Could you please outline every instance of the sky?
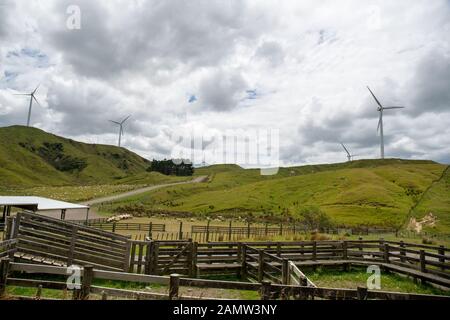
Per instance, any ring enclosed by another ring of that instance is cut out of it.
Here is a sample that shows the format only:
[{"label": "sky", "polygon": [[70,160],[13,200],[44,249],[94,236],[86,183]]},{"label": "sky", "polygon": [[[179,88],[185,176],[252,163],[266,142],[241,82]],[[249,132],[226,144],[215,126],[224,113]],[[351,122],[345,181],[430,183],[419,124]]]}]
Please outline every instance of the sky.
[{"label": "sky", "polygon": [[366,86],[370,87],[382,104],[406,106],[400,110],[388,110],[384,113],[385,157],[432,160],[450,164],[450,0],[343,1],[163,0],[120,0],[74,1],[0,0],[0,127],[26,123],[29,102],[26,97],[13,95],[32,91],[40,84],[36,97],[41,105],[33,104],[31,125],[46,131],[88,143],[117,144],[118,127],[107,120],[119,121],[131,114],[124,127],[123,146],[149,159],[170,157],[177,143],[172,137],[188,132],[196,137],[217,135],[230,130],[279,130],[279,162],[283,166],[347,161],[347,156],[339,143],[343,142],[356,158],[379,158],[378,114],[377,107]]}]

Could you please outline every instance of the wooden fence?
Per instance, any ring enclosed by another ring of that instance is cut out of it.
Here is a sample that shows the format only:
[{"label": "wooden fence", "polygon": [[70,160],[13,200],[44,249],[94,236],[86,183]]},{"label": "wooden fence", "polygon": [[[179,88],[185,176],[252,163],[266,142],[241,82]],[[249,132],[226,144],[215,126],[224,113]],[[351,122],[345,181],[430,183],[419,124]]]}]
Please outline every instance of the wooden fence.
[{"label": "wooden fence", "polygon": [[[178,275],[162,276],[134,274],[93,269],[93,266],[85,266],[81,271],[82,278],[81,287],[72,291],[72,299],[80,299],[84,300],[97,297],[104,300],[113,297],[132,299],[163,299],[178,300],[189,299],[198,300],[215,299],[210,297],[194,296],[182,296],[179,291],[180,287],[212,288],[257,291],[263,300],[276,299],[330,299],[363,300],[370,299],[403,300],[416,299],[429,300],[450,300],[450,297],[446,296],[416,294],[392,292],[374,291],[365,288],[349,289],[327,288],[308,286],[286,285],[272,284],[266,280],[261,283],[210,280],[189,278],[183,278]],[[10,263],[8,259],[1,259],[0,264],[0,297],[5,294],[6,285],[36,288],[36,296],[31,299],[41,300],[42,288],[63,290],[67,292],[67,282],[63,281],[37,280],[16,277],[16,272],[64,276],[68,276],[67,268],[63,267],[34,265],[32,264]],[[155,293],[143,291],[127,290],[98,286],[94,284],[94,279],[102,279],[147,284],[155,284],[166,286],[166,293]]]},{"label": "wooden fence", "polygon": [[16,257],[22,260],[28,260],[37,263],[46,263],[59,265],[86,264],[90,264],[102,269],[126,271],[129,267],[130,248],[131,244],[128,237],[123,236],[74,223],[70,223],[55,219],[38,215],[31,213],[21,212],[12,218],[11,226],[11,230],[8,230],[8,238],[17,239],[17,250]]},{"label": "wooden fence", "polygon": [[72,264],[91,265],[98,269],[121,271],[140,274],[166,275],[174,272],[192,277],[203,274],[234,272],[246,279],[252,279],[261,283],[265,280],[269,280],[273,283],[288,285],[292,279],[296,281],[304,281],[302,275],[293,268],[292,263],[299,269],[320,266],[342,266],[346,269],[352,265],[365,265],[376,264],[386,269],[450,288],[450,249],[446,248],[426,245],[391,241],[375,240],[313,241],[257,242],[218,242],[200,243],[190,240],[158,241],[147,239],[143,241],[134,241],[127,237],[94,228],[29,213],[20,213],[8,220],[8,238],[16,241],[3,243],[2,247],[15,246],[14,258],[22,261],[63,266]]},{"label": "wooden fence", "polygon": [[0,242],[0,258],[11,257],[16,251],[17,239],[10,239],[12,240],[7,240]]}]

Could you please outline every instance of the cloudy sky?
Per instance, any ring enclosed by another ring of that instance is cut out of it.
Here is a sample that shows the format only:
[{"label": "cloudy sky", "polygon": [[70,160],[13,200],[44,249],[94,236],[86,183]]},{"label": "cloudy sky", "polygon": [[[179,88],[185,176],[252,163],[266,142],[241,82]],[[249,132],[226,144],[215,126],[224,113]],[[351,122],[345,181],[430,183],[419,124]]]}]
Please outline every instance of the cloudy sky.
[{"label": "cloudy sky", "polygon": [[[195,130],[196,134],[210,134],[232,129],[280,129],[280,157],[283,165],[345,161],[346,157],[339,143],[344,142],[352,152],[363,158],[379,157],[378,110],[366,87],[369,86],[385,105],[404,105],[407,109],[386,111],[384,119],[386,156],[414,159],[428,159],[450,163],[450,0],[367,1],[284,1],[138,0],[60,1],[0,0],[0,126],[26,124],[28,98],[12,95],[21,92],[30,92],[40,83],[37,95],[40,105],[33,106],[32,125],[56,134],[91,143],[117,144],[117,128],[107,120],[119,120],[131,114],[123,139],[124,146],[148,158],[160,158],[170,155],[175,143],[171,137],[174,133]],[[72,5],[77,5],[81,12],[80,29],[67,28],[74,25]]]}]

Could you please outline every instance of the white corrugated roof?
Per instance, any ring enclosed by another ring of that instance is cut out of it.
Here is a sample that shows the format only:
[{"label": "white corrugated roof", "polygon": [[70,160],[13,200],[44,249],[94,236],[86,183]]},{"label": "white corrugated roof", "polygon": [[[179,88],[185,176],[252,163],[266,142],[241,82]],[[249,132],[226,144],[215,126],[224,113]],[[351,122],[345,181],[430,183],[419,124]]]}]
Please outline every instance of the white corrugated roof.
[{"label": "white corrugated roof", "polygon": [[77,204],[46,198],[34,196],[0,196],[0,206],[28,206],[32,206],[37,207],[37,210],[50,210],[73,209],[85,209],[89,208],[88,206]]}]

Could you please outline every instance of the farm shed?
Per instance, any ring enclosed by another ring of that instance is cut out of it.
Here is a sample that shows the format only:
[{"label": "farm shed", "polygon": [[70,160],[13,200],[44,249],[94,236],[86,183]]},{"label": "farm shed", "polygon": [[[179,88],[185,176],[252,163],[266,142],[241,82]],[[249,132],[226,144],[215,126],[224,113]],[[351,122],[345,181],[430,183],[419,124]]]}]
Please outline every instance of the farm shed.
[{"label": "farm shed", "polygon": [[0,196],[0,207],[3,207],[3,213],[0,217],[0,222],[4,222],[7,216],[9,216],[11,212],[11,208],[14,207],[29,211],[46,215],[50,212],[60,212],[60,216],[61,220],[65,220],[67,210],[82,210],[86,212],[86,220],[89,216],[89,206],[61,201],[42,197],[32,196]]}]

